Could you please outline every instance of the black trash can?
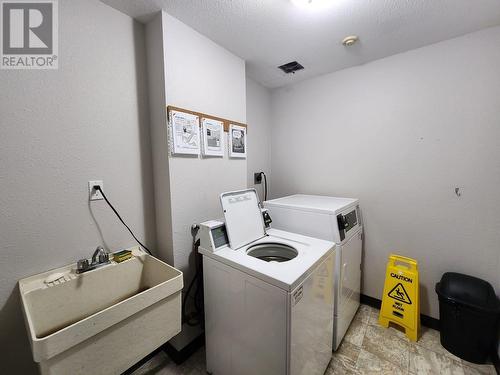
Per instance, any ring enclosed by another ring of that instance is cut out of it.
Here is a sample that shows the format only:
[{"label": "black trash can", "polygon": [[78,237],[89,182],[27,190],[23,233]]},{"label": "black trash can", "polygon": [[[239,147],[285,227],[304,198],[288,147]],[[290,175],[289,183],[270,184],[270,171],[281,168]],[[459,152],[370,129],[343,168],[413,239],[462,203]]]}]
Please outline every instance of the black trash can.
[{"label": "black trash can", "polygon": [[467,361],[480,364],[486,362],[489,356],[496,351],[498,336],[498,328],[500,313],[500,303],[491,284],[481,279],[459,273],[447,272],[442,277],[440,282],[436,284],[435,289],[439,298],[440,332],[441,345],[453,354]]}]

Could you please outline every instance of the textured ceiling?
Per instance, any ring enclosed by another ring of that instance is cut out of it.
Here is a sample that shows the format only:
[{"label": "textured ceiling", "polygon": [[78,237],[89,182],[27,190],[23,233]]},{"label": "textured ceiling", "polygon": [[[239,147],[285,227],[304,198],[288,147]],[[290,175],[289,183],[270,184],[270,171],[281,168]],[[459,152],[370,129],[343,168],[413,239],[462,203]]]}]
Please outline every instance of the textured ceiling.
[{"label": "textured ceiling", "polygon": [[[289,0],[100,0],[105,3],[143,22],[160,9],[164,9],[169,13],[235,54],[246,60],[248,76],[268,87],[278,87],[307,78],[353,66],[492,26],[500,25],[500,0],[312,0],[328,2],[328,6],[316,9],[298,7]],[[306,69],[293,75],[286,75],[278,70],[277,66],[295,60],[299,61]],[[344,37],[351,34],[358,35],[361,41],[348,49],[340,43]]]}]

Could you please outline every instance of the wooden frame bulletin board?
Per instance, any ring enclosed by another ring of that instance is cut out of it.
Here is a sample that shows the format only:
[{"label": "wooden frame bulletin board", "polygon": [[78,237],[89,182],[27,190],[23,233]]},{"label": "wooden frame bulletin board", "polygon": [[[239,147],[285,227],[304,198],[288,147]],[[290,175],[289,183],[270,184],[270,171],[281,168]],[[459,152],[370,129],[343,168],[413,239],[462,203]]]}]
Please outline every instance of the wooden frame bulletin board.
[{"label": "wooden frame bulletin board", "polygon": [[[200,120],[202,119],[200,118],[206,118],[215,120],[220,121],[223,123],[224,127],[224,131],[227,132],[229,131],[229,125],[232,124],[240,126],[247,128],[247,124],[240,123],[235,121],[233,121],[219,117],[210,115],[181,108],[170,105],[168,105],[167,108],[167,116],[170,116],[170,111],[176,111],[190,114],[194,115],[199,116]],[[247,133],[248,133],[248,129],[247,129]]]}]

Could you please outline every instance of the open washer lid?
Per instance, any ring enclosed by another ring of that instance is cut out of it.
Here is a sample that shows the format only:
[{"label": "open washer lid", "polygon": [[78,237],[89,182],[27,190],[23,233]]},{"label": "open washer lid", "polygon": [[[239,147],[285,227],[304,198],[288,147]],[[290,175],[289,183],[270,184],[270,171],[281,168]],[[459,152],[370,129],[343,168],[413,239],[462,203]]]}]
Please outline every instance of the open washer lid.
[{"label": "open washer lid", "polygon": [[244,190],[222,193],[220,196],[221,203],[226,223],[226,227],[231,249],[237,249],[251,242],[259,239],[265,236],[265,227],[258,201],[257,193],[255,189]]}]

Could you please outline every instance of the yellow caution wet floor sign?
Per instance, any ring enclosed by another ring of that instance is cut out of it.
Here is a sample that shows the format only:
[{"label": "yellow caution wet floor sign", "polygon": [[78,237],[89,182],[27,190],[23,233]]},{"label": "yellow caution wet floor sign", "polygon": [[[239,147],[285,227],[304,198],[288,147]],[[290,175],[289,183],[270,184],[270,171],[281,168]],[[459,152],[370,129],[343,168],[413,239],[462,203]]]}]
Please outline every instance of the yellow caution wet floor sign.
[{"label": "yellow caution wet floor sign", "polygon": [[413,341],[417,341],[420,327],[419,288],[418,265],[416,260],[398,255],[390,254],[387,266],[382,302],[382,306],[379,317],[379,322],[383,327],[388,327],[391,322],[403,328],[408,338]]}]

